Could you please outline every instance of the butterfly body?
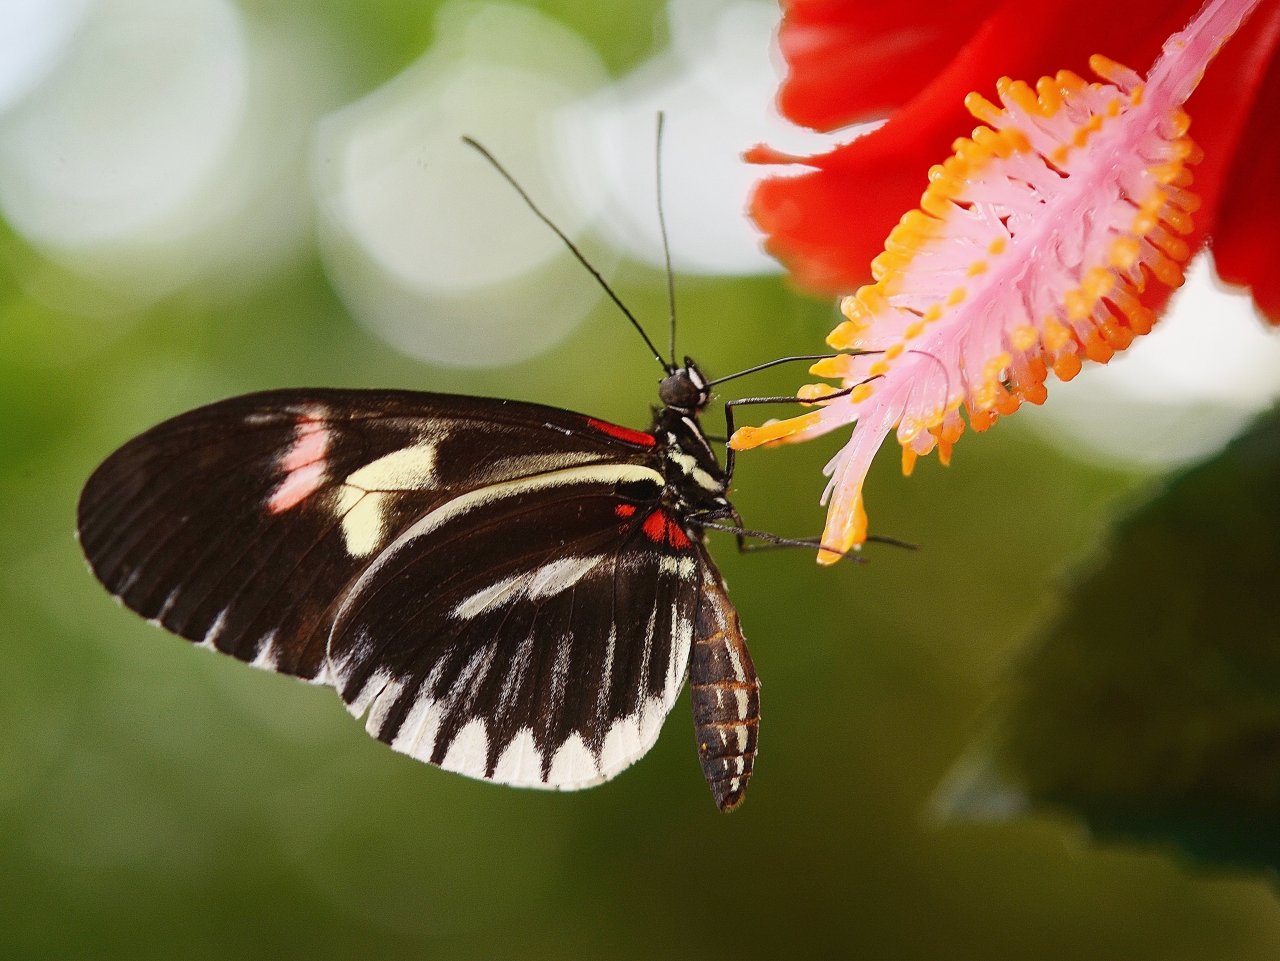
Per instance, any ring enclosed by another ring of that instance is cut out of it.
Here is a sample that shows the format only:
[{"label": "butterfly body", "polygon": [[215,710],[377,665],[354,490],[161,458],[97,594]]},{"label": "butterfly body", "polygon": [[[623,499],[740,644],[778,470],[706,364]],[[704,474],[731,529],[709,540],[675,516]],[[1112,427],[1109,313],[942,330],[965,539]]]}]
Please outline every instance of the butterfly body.
[{"label": "butterfly body", "polygon": [[106,459],[86,484],[79,506],[80,541],[95,574],[126,606],[178,635],[261,667],[334,687],[371,734],[405,754],[471,776],[519,786],[578,789],[609,779],[648,751],[690,671],[700,760],[719,807],[739,804],[751,773],[758,719],[758,684],[735,612],[703,541],[701,521],[733,516],[726,477],[697,421],[710,393],[697,367],[688,362],[663,380],[653,425],[644,433],[564,410],[510,401],[397,391],[283,390],[229,399],[173,418],[132,440]]}]

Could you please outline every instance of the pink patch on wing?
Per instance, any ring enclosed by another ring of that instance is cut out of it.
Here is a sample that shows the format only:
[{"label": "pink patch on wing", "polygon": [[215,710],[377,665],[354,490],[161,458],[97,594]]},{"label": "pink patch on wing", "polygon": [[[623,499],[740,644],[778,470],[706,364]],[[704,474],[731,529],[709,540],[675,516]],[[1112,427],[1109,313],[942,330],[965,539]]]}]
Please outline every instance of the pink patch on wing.
[{"label": "pink patch on wing", "polygon": [[330,434],[323,421],[316,416],[302,415],[298,419],[292,444],[279,460],[279,467],[285,476],[267,502],[268,512],[278,514],[291,509],[307,499],[321,486],[327,467],[327,452]]},{"label": "pink patch on wing", "polygon": [[289,510],[308,498],[319,487],[324,475],[325,467],[324,462],[314,462],[291,472],[277,488],[268,503],[268,509],[271,513],[276,514]]},{"label": "pink patch on wing", "polygon": [[328,441],[328,431],[323,422],[304,418],[298,421],[293,445],[286,455],[281,465],[285,471],[293,471],[324,458],[327,451]]}]

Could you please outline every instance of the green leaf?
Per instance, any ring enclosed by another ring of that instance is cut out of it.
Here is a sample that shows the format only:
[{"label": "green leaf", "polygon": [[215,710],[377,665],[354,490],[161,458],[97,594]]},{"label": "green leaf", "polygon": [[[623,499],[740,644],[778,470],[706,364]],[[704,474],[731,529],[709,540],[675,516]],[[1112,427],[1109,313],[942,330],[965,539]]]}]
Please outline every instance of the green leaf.
[{"label": "green leaf", "polygon": [[1162,492],[1124,518],[1066,592],[1060,611],[1036,636],[993,712],[991,723],[951,773],[936,797],[943,817],[1005,820],[1031,808],[1073,811],[1095,835],[1170,843],[1194,862],[1280,868],[1280,578],[1280,411],[1272,410],[1217,456],[1172,478]]}]

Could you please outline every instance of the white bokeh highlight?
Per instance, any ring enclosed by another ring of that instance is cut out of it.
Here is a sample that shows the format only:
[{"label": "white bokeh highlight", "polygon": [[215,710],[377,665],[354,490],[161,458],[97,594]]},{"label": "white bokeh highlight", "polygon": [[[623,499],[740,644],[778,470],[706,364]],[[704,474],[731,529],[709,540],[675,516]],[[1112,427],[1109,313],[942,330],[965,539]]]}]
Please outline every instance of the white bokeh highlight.
[{"label": "white bokeh highlight", "polygon": [[0,206],[13,226],[37,244],[61,248],[101,246],[127,239],[174,216],[222,164],[243,119],[248,90],[248,57],[239,13],[225,0],[189,0],[176,6],[167,0],[100,0],[55,69],[35,94],[7,115],[0,125]]},{"label": "white bokeh highlight", "polygon": [[551,231],[534,216],[500,175],[460,139],[467,134],[486,146],[567,234],[583,243],[602,269],[612,261],[586,234],[600,206],[594,192],[563,180],[568,161],[556,130],[556,114],[606,82],[605,71],[593,48],[568,28],[530,8],[500,3],[454,3],[440,9],[433,48],[399,76],[363,99],[325,119],[318,131],[314,168],[320,215],[322,254],[328,274],[351,312],[374,332],[401,350],[426,361],[455,366],[487,366],[513,363],[538,354],[564,338],[599,300],[600,290]]},{"label": "white bokeh highlight", "polygon": [[91,0],[3,0],[0,4],[0,116],[45,80],[65,53],[88,14]]},{"label": "white bokeh highlight", "polygon": [[310,25],[311,18],[248,20],[230,0],[83,0],[54,0],[34,35],[64,37],[39,79],[0,118],[0,214],[45,260],[20,276],[27,294],[76,316],[123,317],[187,284],[204,281],[238,296],[260,278],[304,255],[311,237],[313,206],[305,171],[305,151],[316,119],[339,101],[343,79],[338,46]]},{"label": "white bokeh highlight", "polygon": [[663,158],[664,203],[675,270],[712,275],[743,275],[779,272],[779,264],[763,252],[760,235],[745,210],[753,186],[766,170],[743,162],[742,151],[760,141],[804,155],[829,148],[832,138],[795,127],[782,119],[773,106],[780,75],[770,54],[778,15],[776,0],[671,0],[667,8],[671,45],[613,85],[565,113],[563,130],[574,165],[574,183],[598,181],[608,205],[602,225],[612,243],[629,258],[661,267],[663,256],[655,205],[653,134],[656,113],[665,112],[666,128]]}]

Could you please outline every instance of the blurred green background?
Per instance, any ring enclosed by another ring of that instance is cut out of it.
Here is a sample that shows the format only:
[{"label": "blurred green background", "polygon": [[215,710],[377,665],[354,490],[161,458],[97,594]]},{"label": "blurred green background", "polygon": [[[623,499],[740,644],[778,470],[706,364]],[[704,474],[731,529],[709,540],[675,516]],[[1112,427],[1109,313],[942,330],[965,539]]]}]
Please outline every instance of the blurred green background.
[{"label": "blurred green background", "polygon": [[[666,294],[652,244],[652,111],[667,107],[682,348],[714,375],[818,346],[833,320],[832,304],[804,299],[728,240],[703,237],[691,198],[710,190],[741,148],[769,134],[767,32],[761,40],[758,102],[711,154],[695,104],[743,76],[698,77],[696,67],[777,14],[770,2],[716,2],[715,34],[695,4],[567,0],[506,6],[373,1],[62,0],[14,6],[0,23],[0,47],[29,57],[0,82],[0,919],[2,958],[949,958],[1273,959],[1280,948],[1280,915],[1268,882],[1249,875],[1193,872],[1162,847],[1094,844],[1069,817],[1040,816],[997,825],[938,822],[930,798],[977,731],[1034,626],[1055,609],[1063,569],[1097,547],[1117,509],[1141,500],[1156,478],[1150,470],[1077,457],[1017,421],[961,444],[949,471],[928,460],[905,482],[889,449],[868,485],[874,529],[924,544],[919,553],[869,547],[867,564],[818,569],[805,551],[738,556],[727,536],[715,545],[763,680],[762,752],[747,804],[731,817],[717,814],[697,769],[686,694],[652,754],[609,785],[571,796],[502,789],[442,773],[373,743],[330,692],[251,670],[156,631],[113,603],[87,572],[72,535],[81,482],[110,450],[159,419],[230,394],[285,385],[391,386],[506,396],[564,406],[645,427],[658,373],[624,323],[497,178],[455,145],[463,132],[485,139],[601,263],[625,300],[661,340]],[[840,439],[742,457],[734,499],[751,525],[802,536],[820,529],[820,469]],[[740,385],[743,393],[788,393],[799,375],[779,371]],[[617,193],[639,197],[635,243]],[[590,178],[611,163],[622,188]],[[690,87],[662,87],[681,63]]]}]

